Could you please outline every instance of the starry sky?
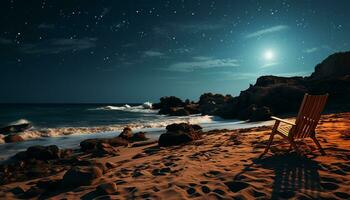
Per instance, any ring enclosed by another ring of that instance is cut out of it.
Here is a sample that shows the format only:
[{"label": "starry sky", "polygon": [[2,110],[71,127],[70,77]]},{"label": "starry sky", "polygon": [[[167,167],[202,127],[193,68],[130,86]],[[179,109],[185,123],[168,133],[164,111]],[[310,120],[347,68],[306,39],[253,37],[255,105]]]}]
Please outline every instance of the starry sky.
[{"label": "starry sky", "polygon": [[195,100],[204,92],[238,95],[240,91],[255,83],[256,78],[262,75],[297,76],[308,76],[313,70],[315,65],[332,53],[349,50],[350,23],[349,0],[297,0],[291,1],[269,0],[263,1],[243,0],[109,0],[4,0],[0,4],[0,102],[54,103],[110,103],[156,101],[162,96],[174,95],[183,98]]}]

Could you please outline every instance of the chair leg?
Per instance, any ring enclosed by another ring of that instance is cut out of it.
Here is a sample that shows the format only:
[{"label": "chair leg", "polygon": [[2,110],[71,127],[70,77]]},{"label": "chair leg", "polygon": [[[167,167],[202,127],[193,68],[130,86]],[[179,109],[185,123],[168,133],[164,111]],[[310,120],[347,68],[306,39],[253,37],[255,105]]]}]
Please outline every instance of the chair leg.
[{"label": "chair leg", "polygon": [[316,138],[317,137],[311,137],[314,142],[318,148],[322,155],[326,155],[326,154],[319,142]]},{"label": "chair leg", "polygon": [[298,154],[300,155],[301,153],[298,147],[293,139],[289,139],[289,141],[291,145],[297,153]]},{"label": "chair leg", "polygon": [[273,141],[275,133],[273,132],[275,131],[272,131],[267,145],[264,151],[260,156],[260,158],[267,153]]}]

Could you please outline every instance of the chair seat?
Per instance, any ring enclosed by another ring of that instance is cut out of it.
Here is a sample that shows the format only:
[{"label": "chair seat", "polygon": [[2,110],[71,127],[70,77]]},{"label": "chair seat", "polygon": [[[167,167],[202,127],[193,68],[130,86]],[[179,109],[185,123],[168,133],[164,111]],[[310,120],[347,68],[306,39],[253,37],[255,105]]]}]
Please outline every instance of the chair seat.
[{"label": "chair seat", "polygon": [[279,126],[277,129],[278,132],[286,136],[288,136],[289,133],[291,128],[293,127],[290,126]]}]

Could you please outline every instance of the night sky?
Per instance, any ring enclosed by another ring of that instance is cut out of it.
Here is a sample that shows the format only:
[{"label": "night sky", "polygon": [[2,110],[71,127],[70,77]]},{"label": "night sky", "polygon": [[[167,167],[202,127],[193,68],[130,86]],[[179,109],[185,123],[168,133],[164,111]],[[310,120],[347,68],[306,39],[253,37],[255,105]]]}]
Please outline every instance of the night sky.
[{"label": "night sky", "polygon": [[197,99],[203,92],[211,92],[236,95],[242,90],[255,83],[256,78],[262,75],[299,76],[309,75],[313,70],[315,65],[332,53],[349,50],[350,22],[350,1],[344,0],[287,1],[219,0],[215,1],[193,0],[173,0],[169,1],[145,0],[133,1],[71,0],[2,0],[0,4],[0,102],[59,102],[91,103],[98,102],[133,102],[156,101],[162,96],[174,95],[183,98]]}]

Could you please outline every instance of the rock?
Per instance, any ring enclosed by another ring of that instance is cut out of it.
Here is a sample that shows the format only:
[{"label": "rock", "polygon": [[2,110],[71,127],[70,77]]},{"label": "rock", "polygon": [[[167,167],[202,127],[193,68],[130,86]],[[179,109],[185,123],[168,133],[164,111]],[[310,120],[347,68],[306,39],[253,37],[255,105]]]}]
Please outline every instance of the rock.
[{"label": "rock", "polygon": [[146,137],[146,132],[138,132],[134,134],[133,135],[130,140],[134,142],[137,141],[144,141],[149,139]]},{"label": "rock", "polygon": [[107,143],[114,147],[121,146],[127,146],[129,144],[128,140],[123,139],[119,137],[116,137],[108,139],[104,142]]},{"label": "rock", "polygon": [[220,94],[204,93],[204,94],[200,96],[200,99],[198,103],[199,105],[199,109],[202,114],[211,115],[221,115],[220,112],[225,110],[224,107],[226,107],[228,103],[230,103],[233,99],[234,98],[230,95],[226,95],[226,96]]},{"label": "rock", "polygon": [[258,121],[263,121],[270,120],[271,114],[272,116],[270,109],[268,107],[264,106],[263,107],[259,107],[252,110],[249,119],[251,122]]},{"label": "rock", "polygon": [[6,135],[12,133],[16,133],[24,131],[29,129],[33,127],[32,126],[29,122],[20,120],[20,121],[14,123],[4,127],[0,128],[0,133]]},{"label": "rock", "polygon": [[191,103],[186,103],[185,107],[184,108],[185,110],[189,112],[189,114],[200,114],[199,104]]},{"label": "rock", "polygon": [[310,78],[313,79],[323,79],[323,80],[331,78],[343,77],[349,75],[350,75],[350,51],[346,52],[342,52],[333,54],[329,56],[319,64],[315,67],[315,71],[311,74]]},{"label": "rock", "polygon": [[75,166],[70,169],[64,174],[62,182],[62,185],[69,187],[75,187],[82,186],[91,185],[97,181],[102,175],[102,172],[100,168],[93,166]]},{"label": "rock", "polygon": [[190,142],[197,139],[201,138],[201,136],[198,131],[200,126],[195,126],[195,130],[192,125],[184,123],[179,123],[181,124],[173,124],[169,125],[166,127],[167,133],[162,134],[159,138],[158,143],[159,146],[165,146],[178,145]]},{"label": "rock", "polygon": [[[189,132],[194,131],[193,127],[194,126],[187,123],[174,123],[172,124],[171,124],[167,126],[166,125],[166,130],[169,132],[178,132],[176,131]],[[197,127],[198,126],[200,125],[196,125],[196,129]]]},{"label": "rock", "polygon": [[186,116],[190,115],[190,112],[185,109],[182,107],[178,108],[171,108],[168,114],[171,116]]},{"label": "rock", "polygon": [[55,145],[45,146],[35,145],[37,146],[32,146],[30,147],[25,151],[17,153],[14,157],[15,159],[20,160],[31,160],[29,159],[41,160],[45,161],[48,160],[59,159],[61,156],[61,152],[59,148]]},{"label": "rock", "polygon": [[125,127],[118,137],[122,138],[126,140],[131,140],[129,139],[133,136],[132,132],[132,129],[129,127]]},{"label": "rock", "polygon": [[96,190],[101,193],[106,194],[112,194],[116,193],[118,189],[117,185],[113,182],[108,182],[110,183],[104,183],[98,186]]},{"label": "rock", "polygon": [[271,112],[269,108],[264,106],[263,107],[259,107],[254,104],[252,104],[245,110],[238,115],[238,118],[241,119],[246,120],[248,119],[253,122],[254,121],[264,121],[269,120],[271,116]]},{"label": "rock", "polygon": [[169,133],[161,134],[161,135],[158,142],[159,146],[167,146],[178,145],[186,143],[193,141],[192,137],[188,134],[184,133],[175,133],[171,132]]},{"label": "rock", "polygon": [[98,143],[96,146],[96,147],[93,152],[94,155],[102,157],[102,156],[109,155],[119,155],[118,152],[118,150],[114,148],[114,147],[107,143]]},{"label": "rock", "polygon": [[24,140],[20,135],[14,134],[10,134],[12,135],[8,135],[4,137],[4,141],[7,143],[14,143],[24,141]]},{"label": "rock", "polygon": [[202,127],[201,126],[196,124],[192,124],[191,126],[194,130],[195,131],[201,131],[202,129]]},{"label": "rock", "polygon": [[90,151],[96,149],[98,144],[103,143],[108,144],[114,147],[121,146],[127,146],[129,142],[126,140],[118,136],[119,137],[101,139],[91,139],[83,140],[80,144],[81,150],[84,151]]},{"label": "rock", "polygon": [[27,155],[31,158],[33,158],[39,160],[49,160],[56,159],[60,158],[60,151],[58,147],[56,145],[44,146],[36,145],[38,146],[32,146],[27,149]]},{"label": "rock", "polygon": [[161,97],[160,99],[160,103],[153,104],[153,108],[156,109],[168,108],[175,107],[183,107],[185,105],[183,101],[180,99],[174,96],[171,96],[167,97]]}]

